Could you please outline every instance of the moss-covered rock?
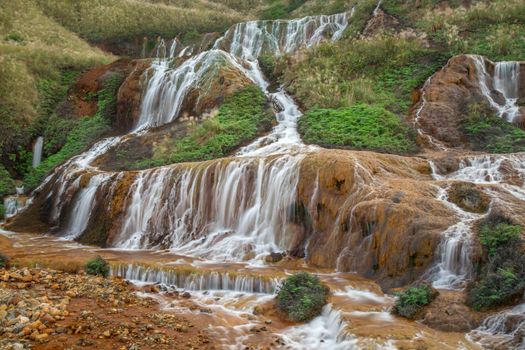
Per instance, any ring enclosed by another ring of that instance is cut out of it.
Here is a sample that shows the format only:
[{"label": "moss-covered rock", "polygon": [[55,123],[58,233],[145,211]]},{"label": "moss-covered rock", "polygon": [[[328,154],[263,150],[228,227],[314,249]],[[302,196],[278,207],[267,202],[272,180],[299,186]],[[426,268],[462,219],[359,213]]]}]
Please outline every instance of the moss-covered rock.
[{"label": "moss-covered rock", "polygon": [[468,183],[455,183],[448,189],[448,196],[450,200],[461,208],[467,211],[477,213],[483,213],[487,211],[490,203],[490,197],[479,189],[474,184]]}]

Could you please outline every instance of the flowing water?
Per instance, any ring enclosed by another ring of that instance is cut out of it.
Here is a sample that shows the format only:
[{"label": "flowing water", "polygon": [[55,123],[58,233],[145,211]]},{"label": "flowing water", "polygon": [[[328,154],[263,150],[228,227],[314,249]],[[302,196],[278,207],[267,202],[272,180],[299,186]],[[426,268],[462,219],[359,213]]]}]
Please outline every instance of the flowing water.
[{"label": "flowing water", "polygon": [[43,145],[44,141],[43,137],[39,136],[35,142],[33,146],[33,155],[32,164],[33,168],[35,168],[39,166],[41,162],[42,156]]},{"label": "flowing water", "polygon": [[[514,122],[520,115],[519,106],[517,105],[518,97],[520,67],[519,62],[500,62],[494,63],[494,72],[491,76],[487,70],[485,59],[481,56],[471,55],[471,58],[475,64],[481,91],[491,106],[498,111],[499,116],[510,122]],[[504,99],[502,101],[494,97],[493,90],[498,91]]]}]

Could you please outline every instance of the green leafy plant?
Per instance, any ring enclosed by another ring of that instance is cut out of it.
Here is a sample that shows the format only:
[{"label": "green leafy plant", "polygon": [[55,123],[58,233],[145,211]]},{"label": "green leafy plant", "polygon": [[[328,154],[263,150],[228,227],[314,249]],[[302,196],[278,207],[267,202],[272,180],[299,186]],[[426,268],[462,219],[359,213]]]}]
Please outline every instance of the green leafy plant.
[{"label": "green leafy plant", "polygon": [[421,311],[423,307],[431,303],[437,296],[437,292],[429,286],[424,284],[409,288],[404,291],[397,293],[396,294],[398,298],[394,308],[394,312],[401,316],[408,318],[413,318]]},{"label": "green leafy plant", "polygon": [[4,254],[0,253],[0,269],[5,269],[9,267],[9,261],[10,261],[9,257]]},{"label": "green leafy plant", "polygon": [[94,275],[99,275],[105,277],[109,276],[110,268],[108,262],[98,255],[97,257],[93,259],[88,261],[85,265],[85,269],[87,274]]},{"label": "green leafy plant", "polygon": [[332,147],[376,150],[395,153],[410,153],[416,150],[413,131],[395,115],[381,107],[359,104],[348,108],[332,109],[313,109],[306,113],[299,121],[299,131],[305,142],[320,145],[327,147]]},{"label": "green leafy plant", "polygon": [[518,301],[525,291],[525,257],[523,253],[523,242],[521,235],[523,229],[520,225],[515,225],[505,218],[500,216],[490,216],[481,226],[479,230],[479,236],[485,255],[481,262],[481,268],[476,280],[468,285],[467,303],[476,310],[488,309],[503,305],[511,304]]},{"label": "green leafy plant", "polygon": [[286,278],[277,293],[277,305],[280,311],[286,314],[288,318],[293,321],[307,321],[317,316],[321,313],[323,307],[327,302],[329,291],[328,287],[322,284],[319,279],[315,276],[305,272],[301,272]]}]

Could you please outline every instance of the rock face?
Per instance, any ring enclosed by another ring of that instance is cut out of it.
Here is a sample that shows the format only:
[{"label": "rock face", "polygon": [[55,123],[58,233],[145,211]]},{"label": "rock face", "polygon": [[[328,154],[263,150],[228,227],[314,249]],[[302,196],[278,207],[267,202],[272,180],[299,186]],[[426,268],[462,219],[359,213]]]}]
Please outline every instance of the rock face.
[{"label": "rock face", "polygon": [[350,152],[332,151],[319,153],[303,161],[298,190],[298,198],[310,216],[301,220],[311,224],[303,227],[304,237],[302,245],[306,247],[307,260],[315,266],[336,267],[342,271],[355,271],[362,275],[378,280],[386,287],[402,285],[413,280],[423,272],[433,260],[435,251],[440,240],[440,233],[451,224],[454,216],[435,199],[436,189],[429,182],[429,170],[426,162],[418,159],[374,154],[365,152]]},{"label": "rock face", "polygon": [[[433,261],[441,233],[454,222],[454,215],[436,199],[436,188],[432,185],[427,162],[420,159],[360,152],[338,151],[323,151],[305,156],[300,162],[297,190],[293,198],[287,198],[288,193],[282,192],[281,197],[291,201],[270,217],[270,231],[259,235],[263,237],[273,232],[267,239],[275,242],[292,256],[303,257],[314,266],[336,268],[345,271],[354,271],[380,281],[386,287],[402,285],[420,276]],[[247,160],[239,165],[236,158],[201,163],[181,164],[138,172],[109,173],[99,182],[100,176],[87,172],[68,179],[66,184],[50,182],[35,198],[32,208],[15,218],[10,228],[19,230],[36,229],[44,231],[53,226],[58,234],[67,234],[75,203],[83,203],[88,191],[95,191],[91,202],[85,202],[91,207],[91,214],[85,218],[85,230],[78,233],[78,241],[104,246],[169,247],[177,248],[190,242],[204,242],[198,251],[213,255],[214,250],[208,251],[207,244],[210,229],[219,223],[223,226],[234,220],[242,221],[243,209],[259,182],[264,180],[257,177],[262,165],[257,161]],[[222,181],[240,170],[237,180],[242,184],[231,197],[224,197]],[[256,246],[247,245],[238,246],[238,254],[242,253],[248,260],[257,254]],[[221,201],[228,203],[226,217],[217,216]],[[244,228],[234,225],[232,235],[242,237]],[[185,190],[190,196],[191,211],[185,211]],[[187,177],[191,175],[191,182],[181,182]],[[53,216],[54,203],[60,203]],[[212,247],[223,242],[213,240]],[[171,235],[180,229],[180,236]],[[289,213],[278,219],[279,213]],[[196,185],[201,191],[192,191]],[[174,207],[167,211],[159,208]]]},{"label": "rock face", "polygon": [[[446,66],[431,77],[425,85],[419,102],[415,107],[412,114],[415,123],[419,130],[449,147],[466,147],[466,141],[460,129],[461,123],[468,114],[469,106],[473,104],[483,104],[490,105],[488,99],[483,90],[488,88],[488,93],[495,104],[504,105],[505,99],[501,92],[494,89],[494,83],[491,77],[494,73],[495,63],[481,57],[466,55],[460,55],[450,59]],[[520,70],[519,96],[525,95],[525,86],[523,75],[525,71],[525,64],[521,63]],[[523,120],[520,116],[514,122],[519,125],[523,124]],[[521,115],[525,114],[522,107]]]}]

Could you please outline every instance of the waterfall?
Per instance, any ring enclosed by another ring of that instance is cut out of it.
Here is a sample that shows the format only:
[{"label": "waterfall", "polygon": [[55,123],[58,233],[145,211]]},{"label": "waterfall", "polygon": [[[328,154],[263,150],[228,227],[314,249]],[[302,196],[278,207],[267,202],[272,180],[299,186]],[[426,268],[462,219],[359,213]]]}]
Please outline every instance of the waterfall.
[{"label": "waterfall", "polygon": [[[80,189],[80,191],[77,195],[79,200],[76,200],[72,210],[69,214],[70,216],[64,234],[63,238],[72,240],[77,238],[84,232],[88,225],[96,196],[97,191],[104,182],[110,178],[107,174],[100,174],[94,176],[89,179],[89,182],[85,188]],[[81,177],[79,176],[75,182],[75,186],[80,186]]]},{"label": "waterfall", "polygon": [[318,44],[324,39],[336,40],[340,39],[348,25],[348,21],[354,11],[328,16],[311,16],[293,20],[284,21],[280,20],[272,21],[253,21],[240,23],[229,29],[223,38],[219,39],[215,44],[215,48],[220,48],[230,52],[235,55],[244,59],[255,59],[262,54],[266,54],[279,55],[285,53],[291,53],[303,47],[309,48]]},{"label": "waterfall", "polygon": [[483,215],[475,214],[464,211],[455,204],[448,200],[447,189],[439,188],[438,195],[438,199],[448,208],[454,211],[459,221],[442,233],[442,240],[438,248],[438,252],[439,262],[429,272],[433,287],[444,289],[459,289],[464,287],[464,282],[473,277],[474,267],[471,260],[473,236],[472,226],[475,221],[480,219]]},{"label": "waterfall", "polygon": [[262,276],[244,275],[230,272],[208,271],[193,271],[185,269],[164,269],[134,264],[122,264],[111,267],[110,275],[121,277],[127,280],[151,283],[158,283],[186,290],[197,291],[233,291],[247,293],[253,293],[274,294],[280,282],[280,279]]},{"label": "waterfall", "polygon": [[189,169],[184,165],[149,170],[140,173],[129,191],[129,203],[124,219],[125,223],[117,243],[120,248],[140,248],[156,246],[169,247],[175,252],[224,260],[244,260],[252,258],[261,258],[267,253],[285,250],[290,237],[287,233],[287,225],[295,198],[298,175],[298,166],[302,156],[284,155],[279,157],[269,158],[241,158],[229,161],[210,161]]},{"label": "waterfall", "polygon": [[33,157],[32,164],[33,168],[35,168],[39,166],[41,162],[43,145],[44,141],[43,137],[39,136],[33,146]]},{"label": "waterfall", "polygon": [[[519,107],[517,104],[519,89],[519,75],[520,67],[519,62],[499,62],[494,64],[494,75],[491,77],[487,71],[485,61],[482,56],[474,55],[470,56],[476,67],[479,84],[482,93],[491,106],[498,111],[498,116],[510,122],[514,122],[520,114]],[[497,91],[504,97],[503,105],[494,99],[492,93],[493,89]],[[489,84],[489,78],[492,82],[492,88]]]},{"label": "waterfall", "polygon": [[468,334],[469,340],[477,342],[485,348],[496,349],[525,349],[525,339],[524,335],[525,329],[525,304],[521,304],[511,309],[503,311],[489,317],[483,321],[482,325]]}]

